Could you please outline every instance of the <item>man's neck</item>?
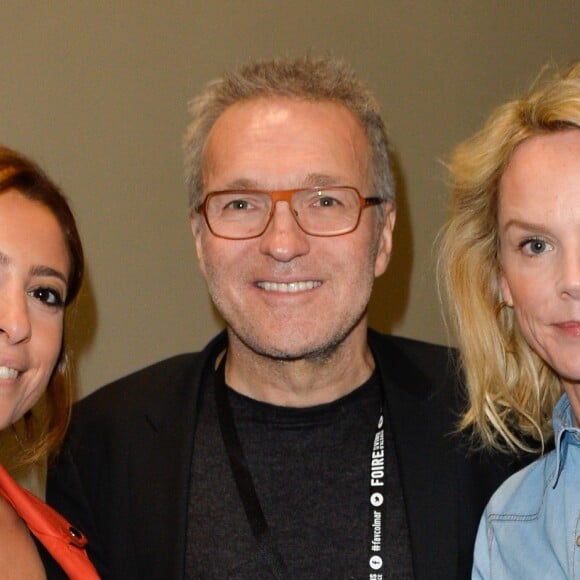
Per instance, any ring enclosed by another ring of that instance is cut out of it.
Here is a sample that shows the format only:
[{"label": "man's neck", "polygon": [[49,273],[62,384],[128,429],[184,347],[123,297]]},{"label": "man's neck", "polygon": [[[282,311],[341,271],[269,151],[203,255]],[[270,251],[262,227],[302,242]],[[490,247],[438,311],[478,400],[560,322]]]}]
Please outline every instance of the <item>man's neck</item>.
[{"label": "man's neck", "polygon": [[285,360],[273,358],[256,353],[230,334],[226,365],[226,383],[234,390],[253,399],[280,406],[297,407],[308,407],[331,402],[347,394],[365,382],[371,375],[375,365],[373,357],[366,340],[366,328],[363,333],[358,333],[354,336],[350,336],[332,351],[324,356]]}]

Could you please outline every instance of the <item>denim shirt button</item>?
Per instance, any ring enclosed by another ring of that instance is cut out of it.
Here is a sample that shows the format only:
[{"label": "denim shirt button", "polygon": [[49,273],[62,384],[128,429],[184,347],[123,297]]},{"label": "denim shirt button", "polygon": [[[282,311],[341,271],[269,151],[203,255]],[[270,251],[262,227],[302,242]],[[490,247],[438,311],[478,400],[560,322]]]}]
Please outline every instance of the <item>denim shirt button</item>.
[{"label": "denim shirt button", "polygon": [[576,537],[576,546],[580,547],[580,535]]}]

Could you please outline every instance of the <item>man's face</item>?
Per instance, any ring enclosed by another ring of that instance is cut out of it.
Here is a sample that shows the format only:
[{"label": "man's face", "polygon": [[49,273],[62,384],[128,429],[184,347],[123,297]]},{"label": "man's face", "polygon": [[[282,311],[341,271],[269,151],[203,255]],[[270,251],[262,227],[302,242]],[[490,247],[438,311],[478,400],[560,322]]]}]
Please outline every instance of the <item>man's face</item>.
[{"label": "man's face", "polygon": [[[238,340],[257,354],[284,359],[324,356],[349,337],[366,335],[366,310],[374,279],[385,271],[390,255],[395,212],[391,204],[382,204],[385,218],[382,226],[374,208],[363,210],[358,228],[349,234],[332,237],[314,237],[303,232],[294,219],[287,202],[279,202],[267,230],[260,237],[247,240],[228,240],[214,236],[198,213],[191,219],[201,270],[206,279],[212,299],[228,325],[231,340]],[[369,174],[370,150],[367,138],[357,119],[344,106],[329,102],[307,102],[283,98],[261,98],[232,105],[218,119],[211,131],[204,152],[203,164],[204,192],[229,189],[278,190],[333,185],[344,185],[356,187],[363,197],[371,196]]]}]

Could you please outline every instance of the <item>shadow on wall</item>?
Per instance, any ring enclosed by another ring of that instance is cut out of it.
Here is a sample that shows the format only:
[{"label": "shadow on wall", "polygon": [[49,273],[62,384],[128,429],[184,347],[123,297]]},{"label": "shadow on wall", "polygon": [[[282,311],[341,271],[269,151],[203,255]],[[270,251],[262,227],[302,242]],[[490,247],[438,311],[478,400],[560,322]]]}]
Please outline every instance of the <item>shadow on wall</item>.
[{"label": "shadow on wall", "polygon": [[376,280],[368,309],[368,318],[370,327],[381,332],[388,333],[394,332],[398,324],[404,319],[409,300],[410,281],[414,258],[413,245],[413,237],[410,224],[409,206],[407,200],[405,181],[397,155],[393,152],[392,157],[397,189],[397,216],[393,239],[393,249],[390,262],[385,274]]},{"label": "shadow on wall", "polygon": [[75,400],[79,398],[78,385],[78,376],[77,372],[78,364],[84,353],[89,351],[95,339],[96,335],[98,320],[98,312],[90,272],[88,267],[86,267],[82,289],[76,301],[72,307],[73,311],[68,316],[65,332],[66,336],[65,340],[69,355],[69,364],[72,382],[75,388]]}]

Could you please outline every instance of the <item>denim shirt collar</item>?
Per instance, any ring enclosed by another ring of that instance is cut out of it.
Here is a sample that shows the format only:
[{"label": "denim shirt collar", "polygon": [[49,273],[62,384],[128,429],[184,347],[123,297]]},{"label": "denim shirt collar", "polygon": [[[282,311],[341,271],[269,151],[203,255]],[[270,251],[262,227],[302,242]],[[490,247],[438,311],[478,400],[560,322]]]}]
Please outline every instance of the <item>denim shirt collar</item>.
[{"label": "denim shirt collar", "polygon": [[552,488],[556,487],[561,473],[565,466],[567,454],[568,446],[573,445],[580,446],[580,429],[575,426],[574,421],[574,417],[568,397],[565,393],[559,400],[554,409],[553,414],[553,425],[555,437],[555,451],[557,459],[556,467],[552,481]]}]

